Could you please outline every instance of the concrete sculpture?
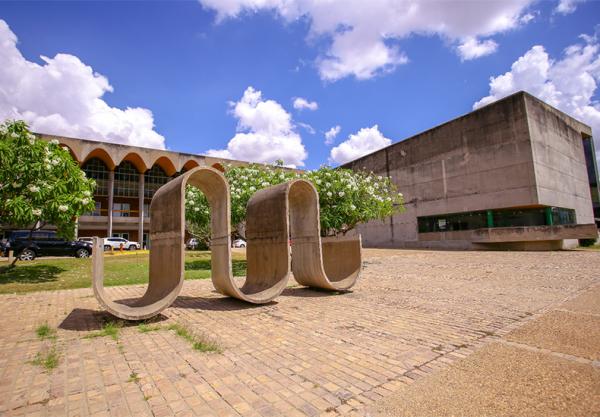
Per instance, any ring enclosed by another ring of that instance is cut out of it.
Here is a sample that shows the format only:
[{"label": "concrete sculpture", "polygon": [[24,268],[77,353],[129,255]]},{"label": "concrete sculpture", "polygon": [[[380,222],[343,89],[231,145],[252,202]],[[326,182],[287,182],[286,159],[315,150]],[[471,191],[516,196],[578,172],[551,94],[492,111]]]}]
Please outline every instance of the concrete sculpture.
[{"label": "concrete sculpture", "polygon": [[258,191],[248,202],[246,226],[247,246],[247,276],[242,286],[238,286],[232,274],[231,253],[230,197],[227,179],[218,171],[211,168],[198,167],[162,186],[156,193],[151,203],[151,227],[150,276],[147,290],[141,298],[127,305],[110,300],[104,290],[103,261],[103,248],[100,239],[95,238],[92,265],[93,291],[101,306],[115,316],[129,320],[146,319],[156,315],[173,303],[180,292],[184,279],[185,189],[187,183],[197,187],[206,195],[211,211],[211,259],[212,281],[216,290],[223,294],[256,304],[266,303],[277,297],[286,288],[291,269],[296,281],[302,285],[332,290],[347,290],[354,285],[360,272],[362,262],[360,237],[321,240],[320,231],[318,194],[313,185],[304,180],[295,180]]}]

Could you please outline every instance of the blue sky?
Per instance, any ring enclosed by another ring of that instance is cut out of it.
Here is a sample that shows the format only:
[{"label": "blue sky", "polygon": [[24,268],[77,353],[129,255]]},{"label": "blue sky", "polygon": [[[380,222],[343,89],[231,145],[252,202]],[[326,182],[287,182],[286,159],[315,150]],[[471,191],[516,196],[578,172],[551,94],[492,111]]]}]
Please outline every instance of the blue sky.
[{"label": "blue sky", "polygon": [[[355,15],[341,8],[324,11],[298,2],[297,11],[285,10],[279,1],[232,0],[222,7],[216,0],[167,2],[0,2],[0,18],[10,28],[0,32],[0,44],[13,34],[19,39],[15,46],[24,59],[15,68],[29,68],[31,62],[38,64],[36,68],[0,74],[0,117],[23,117],[38,131],[126,143],[197,153],[220,149],[213,154],[255,160],[280,156],[290,163],[310,169],[329,162],[333,165],[408,137],[472,110],[475,103],[487,96],[482,104],[524,88],[594,126],[600,122],[596,85],[600,76],[596,33],[600,19],[600,2],[514,0],[511,6],[499,6],[494,10],[471,10],[473,2],[453,4],[462,13],[444,29],[431,29],[443,19],[424,12],[411,18],[382,23],[382,31],[393,32],[381,39],[369,29],[383,18],[376,11]],[[524,68],[513,73],[508,86],[502,78],[490,88],[490,78],[506,74],[520,57]],[[110,113],[101,118],[81,114],[83,109],[94,108],[101,99]],[[567,68],[575,67],[574,77],[581,75],[581,86],[572,87],[557,64]],[[292,102],[297,96],[318,104],[316,109],[295,109]],[[335,126],[341,126],[332,144],[326,144],[324,133]],[[507,17],[513,20],[501,26],[476,26],[482,21],[494,22]],[[0,55],[7,62],[17,60],[14,49]],[[474,39],[474,49],[461,53],[461,45],[469,46],[468,39]],[[386,59],[380,56],[368,57],[372,51],[390,53]],[[575,44],[580,49],[566,54],[563,50]],[[53,61],[57,54],[67,54],[71,58]],[[539,80],[540,66],[551,66]],[[148,109],[138,113],[126,113],[127,108]],[[331,60],[340,68],[332,70],[326,66]],[[88,66],[103,80],[85,71]],[[227,149],[229,141],[236,136],[235,145]],[[583,95],[590,98],[583,101],[572,97]],[[343,45],[344,31],[351,37]]]}]

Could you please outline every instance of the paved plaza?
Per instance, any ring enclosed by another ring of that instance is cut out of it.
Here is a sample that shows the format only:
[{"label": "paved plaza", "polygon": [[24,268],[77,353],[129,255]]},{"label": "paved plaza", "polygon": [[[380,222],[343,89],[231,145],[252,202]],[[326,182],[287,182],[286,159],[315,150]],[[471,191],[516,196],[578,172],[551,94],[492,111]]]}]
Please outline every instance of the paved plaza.
[{"label": "paved plaza", "polygon": [[[410,394],[416,407],[420,402],[411,391],[422,383],[419,393],[437,391],[428,381],[461,381],[461,377],[446,374],[457,361],[469,361],[477,355],[500,356],[498,344],[514,350],[522,362],[537,351],[532,346],[541,346],[592,367],[581,374],[598,388],[598,345],[551,340],[539,326],[555,327],[574,319],[570,312],[592,304],[581,325],[590,333],[596,331],[598,292],[593,292],[600,281],[600,253],[592,251],[542,252],[455,252],[392,250],[366,250],[363,275],[351,292],[335,294],[292,286],[271,304],[254,306],[216,294],[209,280],[186,281],[180,298],[158,318],[163,329],[142,333],[136,323],[124,325],[117,338],[105,337],[85,338],[111,319],[100,310],[91,289],[0,296],[0,312],[4,318],[0,323],[0,415],[137,416],[271,416],[366,415],[394,410],[394,401]],[[174,322],[216,342],[222,351],[205,353],[192,349],[190,342],[165,328]],[[31,363],[38,353],[55,348],[60,358],[58,367],[49,372]],[[141,295],[144,286],[108,288],[113,299],[127,299]],[[35,329],[45,322],[58,329],[56,340],[39,340]]]}]

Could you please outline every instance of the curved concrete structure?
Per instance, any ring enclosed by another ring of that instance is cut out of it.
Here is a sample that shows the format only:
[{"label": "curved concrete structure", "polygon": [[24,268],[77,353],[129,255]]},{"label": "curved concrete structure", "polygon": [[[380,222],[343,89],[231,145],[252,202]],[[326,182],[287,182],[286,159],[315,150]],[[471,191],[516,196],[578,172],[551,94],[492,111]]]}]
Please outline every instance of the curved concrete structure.
[{"label": "curved concrete structure", "polygon": [[[231,274],[229,234],[229,190],[227,182],[221,173],[214,169],[201,167],[194,169],[162,186],[153,197],[150,208],[151,216],[151,230],[150,237],[152,244],[150,255],[150,274],[148,287],[145,294],[140,299],[129,305],[120,304],[109,299],[104,291],[103,256],[103,250],[100,238],[94,238],[92,269],[93,290],[100,304],[113,315],[128,320],[140,320],[154,316],[172,304],[178,295],[183,284],[185,251],[184,247],[185,225],[185,187],[188,183],[197,187],[205,194],[210,204],[211,210],[213,244],[215,248],[212,253],[212,264],[213,274]],[[229,249],[224,252],[223,247]]]},{"label": "curved concrete structure", "polygon": [[[197,187],[207,196],[211,209],[211,264],[213,285],[219,293],[257,304],[266,303],[274,299],[285,289],[292,269],[296,280],[302,285],[332,290],[347,290],[355,284],[361,269],[361,237],[346,239],[328,239],[321,243],[318,194],[313,185],[304,180],[296,180],[258,191],[249,201],[247,209],[247,278],[239,288],[232,274],[231,253],[230,198],[228,184],[224,176],[215,169],[198,167],[162,186],[153,197],[151,208],[151,231],[150,278],[147,292],[131,305],[116,303],[107,298],[103,285],[103,261],[101,241],[95,237],[92,275],[94,292],[101,305],[115,316],[129,320],[148,319],[171,305],[181,290],[184,278],[185,186],[189,184]],[[293,268],[291,261],[291,253],[294,257]]]}]

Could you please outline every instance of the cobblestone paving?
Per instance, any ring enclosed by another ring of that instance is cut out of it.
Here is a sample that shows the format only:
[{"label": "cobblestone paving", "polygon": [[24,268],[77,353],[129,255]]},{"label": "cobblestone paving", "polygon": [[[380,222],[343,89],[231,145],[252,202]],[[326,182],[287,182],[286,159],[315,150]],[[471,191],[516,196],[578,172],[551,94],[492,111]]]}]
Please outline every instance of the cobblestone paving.
[{"label": "cobblestone paving", "polygon": [[[351,293],[331,294],[292,286],[271,305],[253,306],[215,294],[209,281],[188,281],[176,303],[164,312],[158,325],[178,323],[218,341],[222,353],[203,353],[193,349],[188,341],[165,329],[141,334],[135,324],[123,326],[116,341],[110,337],[85,338],[109,318],[100,309],[90,289],[0,296],[0,415],[187,416],[268,416],[365,415],[365,407],[419,378],[444,367],[600,281],[600,253],[579,251],[534,253],[512,252],[450,252],[369,250],[362,278]],[[50,372],[31,363],[39,352],[48,351],[53,345],[60,356],[59,366]],[[108,291],[117,300],[141,295],[143,286],[113,288]],[[59,329],[55,340],[40,341],[34,330],[43,322]]]}]

